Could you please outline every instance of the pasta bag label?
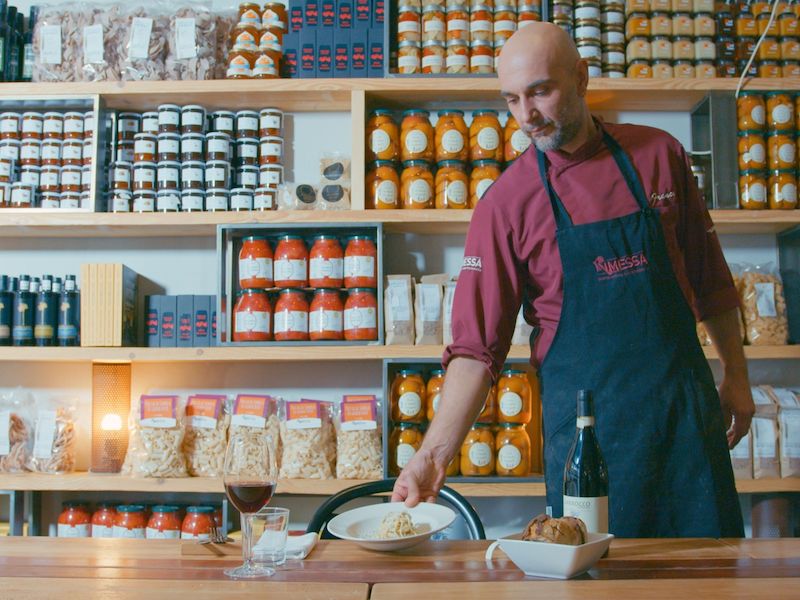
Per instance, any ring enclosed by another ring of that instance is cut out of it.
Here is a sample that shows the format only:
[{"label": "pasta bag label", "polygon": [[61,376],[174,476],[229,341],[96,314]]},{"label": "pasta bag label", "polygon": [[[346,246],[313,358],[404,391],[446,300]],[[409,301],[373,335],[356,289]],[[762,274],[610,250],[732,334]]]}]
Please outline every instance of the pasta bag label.
[{"label": "pasta bag label", "polygon": [[187,405],[186,412],[189,422],[189,426],[194,428],[215,429],[219,419],[223,398],[222,396],[210,396],[196,395],[189,397]]},{"label": "pasta bag label", "polygon": [[55,410],[41,409],[37,413],[37,419],[34,440],[34,458],[43,459],[47,459],[51,457],[54,442],[56,435],[56,423],[57,413]]},{"label": "pasta bag label", "polygon": [[322,424],[322,414],[321,405],[318,401],[305,400],[297,402],[291,402],[286,404],[287,412],[286,428],[291,430],[306,429],[314,429],[321,428]]},{"label": "pasta bag label", "polygon": [[249,427],[262,429],[266,427],[267,417],[273,404],[273,400],[270,396],[248,395],[239,394],[236,398],[233,415],[231,419],[231,425]]},{"label": "pasta bag label", "polygon": [[142,426],[157,428],[174,428],[177,424],[177,416],[176,414],[177,396],[142,396],[140,407],[140,422]]},{"label": "pasta bag label", "polygon": [[354,431],[373,430],[377,429],[377,410],[376,401],[374,397],[367,399],[354,401],[345,396],[344,400],[341,407],[341,427],[342,431]]}]

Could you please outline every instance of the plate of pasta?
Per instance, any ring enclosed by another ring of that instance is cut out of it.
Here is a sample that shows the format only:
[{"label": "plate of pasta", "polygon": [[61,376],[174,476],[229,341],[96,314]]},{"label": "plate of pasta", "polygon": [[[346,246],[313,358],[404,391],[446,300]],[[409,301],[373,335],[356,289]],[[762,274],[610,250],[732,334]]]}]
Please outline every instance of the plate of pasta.
[{"label": "plate of pasta", "polygon": [[366,549],[380,551],[394,551],[409,548],[427,540],[435,533],[447,528],[454,520],[456,515],[453,510],[445,506],[429,503],[422,503],[410,509],[400,502],[371,505],[354,509],[338,515],[329,521],[327,525],[329,532],[338,538],[355,542]]}]

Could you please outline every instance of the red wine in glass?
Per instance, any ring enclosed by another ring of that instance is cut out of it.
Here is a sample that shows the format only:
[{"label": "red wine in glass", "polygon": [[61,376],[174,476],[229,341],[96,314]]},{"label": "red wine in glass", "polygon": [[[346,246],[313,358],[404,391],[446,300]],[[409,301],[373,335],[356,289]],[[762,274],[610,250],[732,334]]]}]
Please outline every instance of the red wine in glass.
[{"label": "red wine in glass", "polygon": [[275,483],[261,482],[251,482],[244,481],[240,482],[225,483],[225,489],[229,499],[240,513],[253,513],[257,512],[269,502],[274,492],[276,485]]}]

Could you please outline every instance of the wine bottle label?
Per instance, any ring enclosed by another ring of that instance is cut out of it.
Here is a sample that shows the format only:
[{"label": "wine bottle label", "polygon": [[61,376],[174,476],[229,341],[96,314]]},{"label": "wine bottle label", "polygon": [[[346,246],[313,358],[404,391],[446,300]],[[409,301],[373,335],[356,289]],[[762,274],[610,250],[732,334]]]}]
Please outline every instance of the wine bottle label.
[{"label": "wine bottle label", "polygon": [[577,428],[582,429],[586,427],[593,427],[595,424],[595,418],[587,416],[577,417]]},{"label": "wine bottle label", "polygon": [[596,533],[608,533],[608,497],[577,497],[564,495],[563,500],[563,515],[577,517],[584,521],[589,532]]}]

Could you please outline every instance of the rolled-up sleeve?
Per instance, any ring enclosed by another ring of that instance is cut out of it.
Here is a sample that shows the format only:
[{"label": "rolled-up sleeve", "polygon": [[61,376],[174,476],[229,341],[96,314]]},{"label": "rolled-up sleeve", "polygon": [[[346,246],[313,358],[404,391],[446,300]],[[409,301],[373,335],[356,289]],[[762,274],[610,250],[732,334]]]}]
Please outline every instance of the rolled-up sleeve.
[{"label": "rolled-up sleeve", "polygon": [[443,359],[445,367],[453,357],[462,356],[478,360],[484,363],[494,382],[501,370],[509,349],[521,301],[522,285],[519,266],[514,248],[512,227],[496,202],[489,201],[488,197],[477,206],[471,222],[466,240],[464,257],[456,289],[452,313],[453,343],[446,348]]}]

